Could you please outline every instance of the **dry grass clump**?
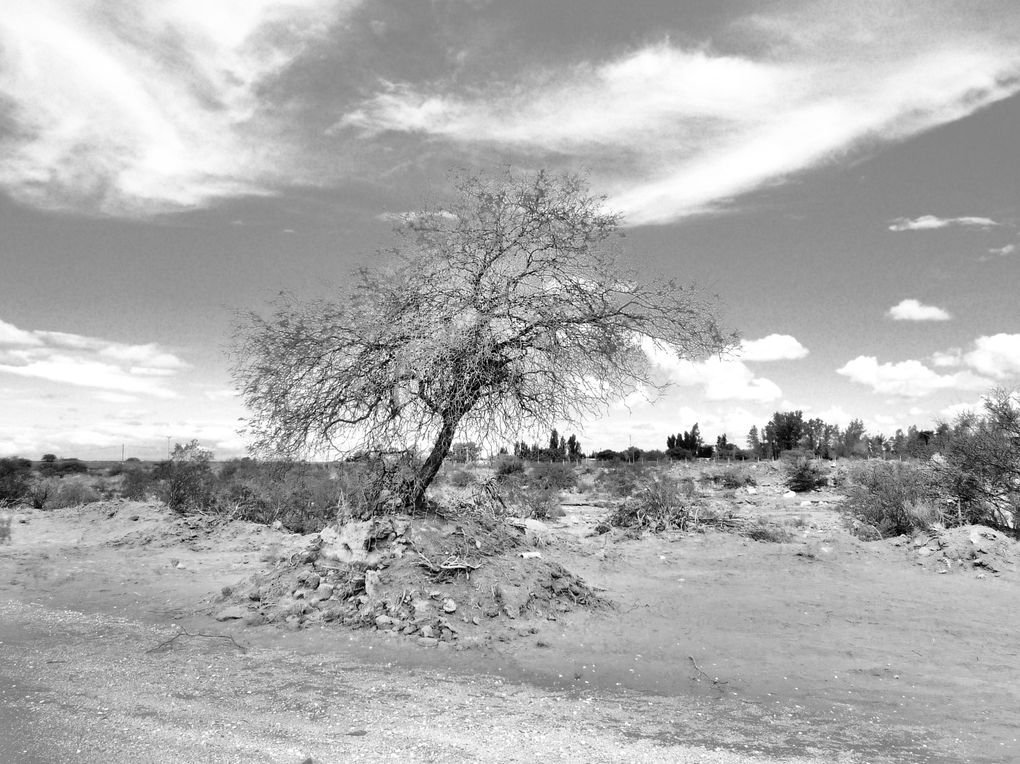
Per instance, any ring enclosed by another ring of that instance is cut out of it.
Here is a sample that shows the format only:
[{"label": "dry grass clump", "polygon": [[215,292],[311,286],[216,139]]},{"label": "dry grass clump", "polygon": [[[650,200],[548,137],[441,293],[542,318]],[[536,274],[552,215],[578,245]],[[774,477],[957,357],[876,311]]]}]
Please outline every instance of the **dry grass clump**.
[{"label": "dry grass clump", "polygon": [[610,525],[623,528],[652,530],[658,532],[673,530],[685,531],[698,525],[706,509],[704,503],[695,493],[693,482],[688,479],[680,479],[669,475],[645,477],[639,481],[632,492],[614,511],[608,519]]},{"label": "dry grass clump", "polygon": [[790,529],[786,525],[762,518],[758,518],[757,520],[741,528],[740,534],[756,541],[774,543],[788,543],[794,538]]}]

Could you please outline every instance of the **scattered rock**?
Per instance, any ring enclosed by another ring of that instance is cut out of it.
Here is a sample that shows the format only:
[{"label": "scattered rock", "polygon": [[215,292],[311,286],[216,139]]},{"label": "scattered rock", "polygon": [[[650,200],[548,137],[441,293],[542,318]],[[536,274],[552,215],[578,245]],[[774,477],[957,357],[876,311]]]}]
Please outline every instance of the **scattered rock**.
[{"label": "scattered rock", "polygon": [[454,600],[447,598],[443,603],[442,609],[446,613],[453,613],[457,610],[457,606]]},{"label": "scattered rock", "polygon": [[240,620],[245,618],[248,614],[248,610],[242,606],[238,605],[234,605],[223,609],[214,616],[217,621]]}]

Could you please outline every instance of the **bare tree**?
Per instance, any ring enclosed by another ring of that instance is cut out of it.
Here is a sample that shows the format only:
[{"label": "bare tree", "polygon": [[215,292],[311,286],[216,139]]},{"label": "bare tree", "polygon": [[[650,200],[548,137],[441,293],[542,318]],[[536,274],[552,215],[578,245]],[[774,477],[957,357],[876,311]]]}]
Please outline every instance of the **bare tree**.
[{"label": "bare tree", "polygon": [[671,280],[642,281],[618,265],[608,245],[621,223],[579,176],[516,175],[508,171],[497,176],[465,176],[457,183],[458,197],[453,205],[430,207],[403,217],[390,268],[359,271],[349,291],[335,300],[302,302],[283,296],[269,318],[250,313],[239,324],[234,347],[234,375],[251,414],[247,425],[256,451],[295,456],[321,449],[377,455],[420,452],[424,457],[399,489],[406,503],[418,507],[460,431],[481,438],[504,437],[525,428],[575,422],[640,385],[659,388],[643,346],[648,341],[688,359],[722,351],[734,341],[718,327],[714,301]]}]

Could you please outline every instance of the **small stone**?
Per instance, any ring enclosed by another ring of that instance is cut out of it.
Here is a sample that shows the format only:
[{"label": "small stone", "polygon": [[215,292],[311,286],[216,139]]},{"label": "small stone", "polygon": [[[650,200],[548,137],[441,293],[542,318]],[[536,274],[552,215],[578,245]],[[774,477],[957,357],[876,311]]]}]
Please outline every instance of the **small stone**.
[{"label": "small stone", "polygon": [[420,628],[420,633],[423,638],[435,638],[435,630],[433,626],[429,625],[425,625]]},{"label": "small stone", "polygon": [[454,600],[449,598],[444,601],[443,606],[443,611],[447,613],[453,613],[457,610],[457,606]]},{"label": "small stone", "polygon": [[376,627],[381,630],[384,630],[388,628],[393,625],[393,620],[391,617],[384,615],[380,615],[376,617],[375,622]]},{"label": "small stone", "polygon": [[226,608],[220,611],[214,616],[217,621],[239,620],[245,618],[248,613],[247,609],[239,605],[235,605]]},{"label": "small stone", "polygon": [[249,600],[257,602],[261,600],[262,596],[261,592],[257,589],[253,589],[248,592],[247,597]]},{"label": "small stone", "polygon": [[435,646],[439,644],[439,640],[433,637],[428,637],[422,636],[417,639],[417,644],[427,647],[431,647]]},{"label": "small stone", "polygon": [[335,588],[329,584],[321,583],[315,592],[316,596],[323,600],[327,600],[331,598]]}]

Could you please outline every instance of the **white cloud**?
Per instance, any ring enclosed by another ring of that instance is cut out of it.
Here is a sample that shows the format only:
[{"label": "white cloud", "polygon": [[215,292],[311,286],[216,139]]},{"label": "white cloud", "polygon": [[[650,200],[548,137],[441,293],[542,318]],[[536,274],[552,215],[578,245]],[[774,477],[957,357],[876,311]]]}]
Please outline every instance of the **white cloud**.
[{"label": "white cloud", "polygon": [[941,390],[960,389],[986,389],[989,385],[989,380],[978,376],[968,371],[964,371],[952,374],[941,375],[916,360],[908,360],[895,363],[880,363],[874,356],[858,356],[836,371],[854,382],[871,387],[876,393],[906,398],[922,397]]},{"label": "white cloud", "polygon": [[982,397],[976,401],[971,403],[964,402],[951,404],[940,409],[938,418],[942,421],[951,423],[963,414],[980,412],[982,410],[984,398]]},{"label": "white cloud", "polygon": [[1020,375],[1020,334],[1009,334],[1001,333],[990,336],[983,336],[976,339],[974,345],[974,349],[964,355],[964,361],[971,368],[980,373],[998,380]]},{"label": "white cloud", "polygon": [[951,319],[951,315],[943,309],[935,306],[925,305],[915,299],[905,299],[889,309],[887,315],[897,321],[947,321]]},{"label": "white cloud", "polygon": [[938,351],[932,354],[931,359],[931,364],[937,368],[949,368],[956,367],[962,364],[963,360],[963,354],[961,348],[952,348],[945,351]]},{"label": "white cloud", "polygon": [[10,5],[0,17],[0,49],[4,52],[0,74],[0,99],[11,106],[7,116],[16,123],[6,129],[0,154],[0,184],[21,200],[38,206],[83,208],[116,214],[136,214],[201,205],[222,197],[266,193],[273,181],[290,173],[291,149],[281,137],[275,115],[259,95],[263,83],[295,59],[352,0],[219,0],[210,4],[184,0],[143,0],[131,3],[82,3],[71,0],[37,0]]},{"label": "white cloud", "polygon": [[16,346],[37,346],[42,344],[41,340],[32,333],[19,329],[19,328],[0,319],[0,350]]},{"label": "white cloud", "polygon": [[794,360],[806,357],[809,352],[797,339],[790,335],[778,334],[772,334],[756,340],[746,340],[741,343],[738,355],[741,361],[761,361]]},{"label": "white cloud", "polygon": [[778,41],[759,34],[759,45],[777,44],[761,56],[721,55],[708,48],[684,48],[668,42],[649,45],[603,61],[581,62],[560,70],[532,69],[511,80],[454,93],[445,79],[427,87],[393,82],[346,114],[336,129],[353,128],[368,137],[389,131],[414,133],[459,144],[488,144],[537,153],[554,152],[602,169],[598,185],[609,190],[611,206],[624,212],[630,224],[663,223],[712,208],[731,198],[802,170],[841,158],[858,146],[898,140],[962,117],[1020,90],[1020,81],[1011,76],[1020,66],[1020,51],[1004,36],[932,38],[919,32],[921,18],[895,24],[896,36],[880,25],[849,42],[843,26],[819,12],[813,20],[821,32]]},{"label": "white cloud", "polygon": [[641,346],[652,363],[666,374],[671,382],[682,386],[701,386],[707,401],[738,400],[764,402],[778,400],[782,395],[780,388],[771,380],[757,376],[740,360],[715,356],[703,361],[693,361],[679,358],[666,348],[650,340],[644,340]]},{"label": "white cloud", "polygon": [[984,217],[969,216],[950,218],[941,218],[930,215],[924,215],[915,219],[903,218],[898,218],[890,222],[889,230],[896,232],[938,229],[953,226],[986,228],[998,225],[994,220]]},{"label": "white cloud", "polygon": [[154,344],[133,345],[75,334],[47,331],[25,331],[0,320],[0,374],[47,380],[79,387],[95,388],[102,391],[108,401],[118,397],[144,395],[166,398],[176,397],[176,393],[165,386],[164,381],[189,367],[183,360]]}]

